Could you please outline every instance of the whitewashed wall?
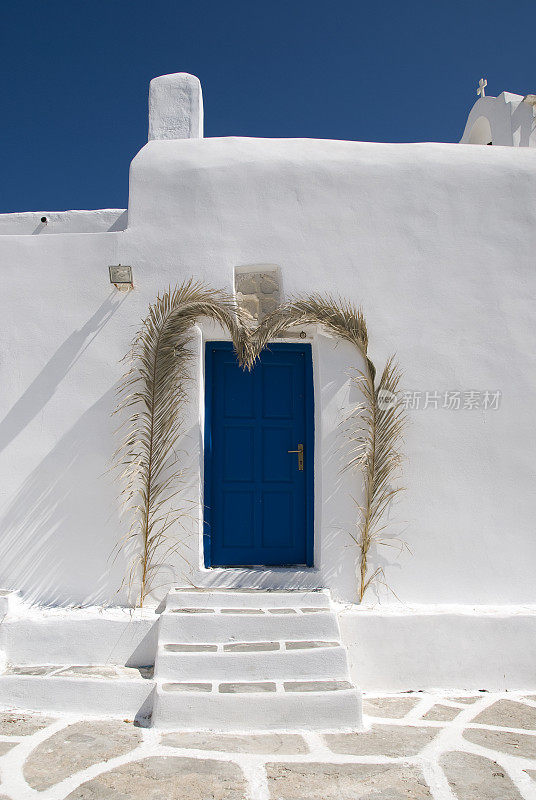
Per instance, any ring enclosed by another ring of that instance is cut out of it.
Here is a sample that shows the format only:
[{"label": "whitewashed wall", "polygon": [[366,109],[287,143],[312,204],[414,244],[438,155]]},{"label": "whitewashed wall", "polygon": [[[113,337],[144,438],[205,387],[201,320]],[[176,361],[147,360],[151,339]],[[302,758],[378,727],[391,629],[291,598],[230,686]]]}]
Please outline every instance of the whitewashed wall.
[{"label": "whitewashed wall", "polygon": [[[113,390],[122,369],[118,363],[156,292],[192,275],[230,291],[235,266],[262,262],[280,265],[285,296],[311,291],[339,293],[364,306],[371,338],[371,357],[380,367],[394,350],[404,369],[404,388],[413,391],[503,391],[500,411],[427,409],[410,412],[404,479],[407,490],[392,513],[394,528],[409,544],[411,555],[387,548],[375,556],[396,596],[406,603],[525,604],[533,602],[536,537],[534,530],[536,341],[534,324],[536,228],[535,155],[528,149],[436,144],[395,145],[306,140],[225,139],[150,141],[132,162],[127,230],[107,233],[67,233],[0,236],[2,288],[0,295],[0,415],[1,535],[0,586],[21,588],[28,597],[50,603],[114,602],[125,564],[120,557],[113,565],[108,558],[121,532],[112,476],[107,471],[113,446]],[[331,586],[337,598],[354,598],[352,548],[346,532],[352,521],[349,476],[340,476],[336,461],[343,434],[335,428],[350,402],[346,370],[358,364],[350,349],[318,333],[313,340],[317,397],[317,572],[306,580]],[[189,474],[183,497],[200,508],[200,424],[203,414],[200,364],[184,425]],[[244,575],[204,572],[200,567],[200,523],[186,533],[197,582],[245,581]],[[106,265],[119,262],[132,265],[137,289],[125,295],[110,290]],[[267,580],[293,586],[297,576],[278,573]],[[201,325],[196,342],[201,353],[201,336],[217,335]],[[259,586],[268,578],[254,573],[249,580]]]}]

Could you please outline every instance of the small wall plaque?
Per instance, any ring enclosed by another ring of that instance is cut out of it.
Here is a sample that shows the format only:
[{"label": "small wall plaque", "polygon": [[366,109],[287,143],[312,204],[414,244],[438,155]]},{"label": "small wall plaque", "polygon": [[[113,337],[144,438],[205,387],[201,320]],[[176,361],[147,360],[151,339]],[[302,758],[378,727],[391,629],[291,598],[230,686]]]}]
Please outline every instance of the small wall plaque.
[{"label": "small wall plaque", "polygon": [[124,290],[133,288],[132,271],[131,266],[123,265],[110,265],[109,268],[110,282],[116,286],[116,288]]},{"label": "small wall plaque", "polygon": [[238,305],[251,316],[252,320],[258,323],[268,314],[275,310],[281,301],[280,273],[277,265],[265,264],[235,267],[235,293]]}]

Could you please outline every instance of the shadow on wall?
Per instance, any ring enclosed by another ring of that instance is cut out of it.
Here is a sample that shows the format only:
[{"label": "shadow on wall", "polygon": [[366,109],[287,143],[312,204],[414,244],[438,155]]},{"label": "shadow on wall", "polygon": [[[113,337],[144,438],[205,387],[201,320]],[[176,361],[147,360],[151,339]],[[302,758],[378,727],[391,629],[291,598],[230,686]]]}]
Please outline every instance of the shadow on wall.
[{"label": "shadow on wall", "polygon": [[127,229],[128,223],[128,210],[125,210],[117,219],[111,226],[108,230],[109,232],[122,231]]},{"label": "shadow on wall", "polygon": [[54,394],[59,384],[124,301],[125,297],[115,302],[116,293],[112,292],[92,316],[80,329],[73,332],[58,349],[42,370],[7,414],[0,424],[0,452],[11,443],[42,409]]},{"label": "shadow on wall", "polygon": [[530,136],[534,133],[536,122],[534,118],[532,107],[525,103],[520,103],[512,115],[511,123],[514,140],[518,139],[518,147],[530,147]]},{"label": "shadow on wall", "polygon": [[[198,420],[194,424],[185,416],[179,438],[174,449],[177,459],[177,474],[173,484],[175,493],[171,502],[166,504],[166,509],[173,512],[175,522],[168,531],[156,558],[158,569],[148,595],[151,601],[159,604],[164,601],[169,590],[174,586],[189,586],[196,585],[196,577],[200,560],[199,539],[202,524],[200,510],[200,493],[201,479],[198,440],[200,428]],[[137,600],[139,589],[138,583],[132,591],[132,599]],[[164,477],[171,473],[165,472]]]},{"label": "shadow on wall", "polygon": [[117,492],[110,473],[102,474],[112,451],[114,421],[110,418],[116,395],[112,388],[80,418],[29,476],[0,521],[2,551],[0,585],[20,590],[28,601],[48,605],[74,605],[119,604],[119,597],[113,594],[119,588],[125,569],[123,556],[112,564],[111,553],[117,540],[119,528]]}]

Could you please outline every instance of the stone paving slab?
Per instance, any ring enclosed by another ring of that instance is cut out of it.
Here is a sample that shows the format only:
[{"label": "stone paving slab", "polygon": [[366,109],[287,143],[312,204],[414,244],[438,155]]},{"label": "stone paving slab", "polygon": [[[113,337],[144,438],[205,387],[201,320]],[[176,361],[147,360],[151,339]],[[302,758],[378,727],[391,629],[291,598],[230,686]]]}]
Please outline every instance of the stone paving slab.
[{"label": "stone paving slab", "polygon": [[61,669],[61,665],[34,665],[24,666],[8,664],[3,673],[5,675],[36,676],[43,676],[48,675],[56,670]]},{"label": "stone paving slab", "polygon": [[458,800],[522,800],[522,797],[511,780],[502,768],[495,761],[469,753],[459,752],[451,752],[444,755],[441,762],[450,786],[454,792]]},{"label": "stone paving slab", "polygon": [[452,707],[439,704],[436,704],[427,712],[421,717],[425,720],[436,721],[450,721],[456,718],[459,714],[461,710]]},{"label": "stone paving slab", "polygon": [[333,680],[320,680],[316,681],[285,681],[283,684],[285,692],[316,692],[335,691],[352,689],[353,685],[349,681]]},{"label": "stone paving slab", "polygon": [[118,676],[115,666],[98,666],[74,665],[63,669],[62,669],[55,673],[54,677],[71,677],[84,678],[88,677],[96,679],[116,679]]},{"label": "stone paving slab", "polygon": [[536,730],[536,708],[525,705],[521,702],[517,702],[504,699],[500,699],[481,713],[475,717],[473,721],[481,724],[523,729],[532,730]]},{"label": "stone paving slab", "polygon": [[104,680],[138,679],[152,679],[154,670],[153,666],[141,667],[129,667],[118,665],[28,665],[15,665],[11,664],[6,666],[3,674],[33,677],[40,677],[49,676],[53,678],[88,678]]},{"label": "stone paving slab", "polygon": [[35,748],[26,761],[24,767],[24,777],[31,787],[39,791],[46,789],[73,774],[92,765],[126,753],[135,748],[141,741],[141,732],[132,725],[114,720],[90,721],[73,724],[54,734]]},{"label": "stone paving slab", "polygon": [[222,614],[243,615],[265,615],[265,609],[243,608],[222,608],[220,610]]},{"label": "stone paving slab", "polygon": [[506,753],[513,755],[536,760],[536,736],[532,735],[509,732],[497,731],[473,728],[464,729],[463,736],[465,739],[478,745],[489,749]]},{"label": "stone paving slab", "polygon": [[297,734],[250,734],[246,735],[189,733],[174,732],[162,735],[161,740],[163,745],[187,749],[196,749],[227,752],[274,755],[278,754],[293,755],[308,753],[309,749],[302,736]]},{"label": "stone paving slab", "polygon": [[223,652],[256,652],[275,651],[280,649],[280,645],[279,642],[255,642],[251,643],[232,643],[223,645]]},{"label": "stone paving slab", "polygon": [[343,753],[353,755],[381,755],[391,757],[411,756],[416,754],[437,736],[438,730],[432,727],[373,725],[371,730],[357,733],[325,734],[325,739],[328,746],[334,753]]},{"label": "stone paving slab", "polygon": [[371,765],[315,763],[301,764],[290,764],[268,763],[266,769],[271,800],[366,800],[427,800],[432,798],[428,786],[419,772],[415,767],[396,765]]},{"label": "stone paving slab", "polygon": [[221,683],[219,686],[219,692],[231,694],[240,693],[267,693],[276,692],[276,684],[273,682],[238,682],[234,683]]},{"label": "stone paving slab", "polygon": [[420,702],[420,698],[400,697],[385,697],[381,698],[363,698],[363,713],[370,716],[379,717],[402,718]]},{"label": "stone paving slab", "polygon": [[298,641],[286,641],[285,646],[286,650],[312,649],[317,648],[332,647],[336,647],[340,646],[339,642],[326,641],[308,640],[302,640]]},{"label": "stone paving slab", "polygon": [[24,736],[31,735],[53,723],[54,719],[36,714],[13,713],[8,712],[4,713],[0,713],[0,735],[15,736]]},{"label": "stone paving slab", "polygon": [[276,608],[272,609],[267,609],[267,610],[269,614],[286,615],[290,615],[289,614],[293,615],[297,614],[297,609],[287,608],[274,609]]},{"label": "stone paving slab", "polygon": [[162,690],[170,692],[212,692],[212,684],[210,683],[177,682],[170,682],[162,684]]},{"label": "stone paving slab", "polygon": [[454,697],[448,698],[455,702],[466,704],[472,704],[481,698],[477,697],[479,696],[462,696],[458,697]]},{"label": "stone paving slab", "polygon": [[66,800],[243,800],[247,795],[247,788],[242,772],[236,764],[211,760],[175,757],[151,757],[118,767],[83,784],[67,796]]}]

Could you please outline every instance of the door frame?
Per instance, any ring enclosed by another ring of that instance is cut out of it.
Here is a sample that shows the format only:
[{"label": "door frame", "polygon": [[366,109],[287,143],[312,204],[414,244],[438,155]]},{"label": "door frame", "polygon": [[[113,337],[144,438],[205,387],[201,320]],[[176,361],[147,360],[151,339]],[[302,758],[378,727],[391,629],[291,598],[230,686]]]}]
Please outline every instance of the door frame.
[{"label": "door frame", "polygon": [[[304,424],[305,428],[304,454],[305,466],[305,519],[306,541],[306,563],[297,565],[266,566],[267,571],[279,568],[314,568],[314,476],[315,456],[314,452],[315,440],[314,387],[313,380],[312,343],[298,343],[276,342],[268,345],[265,349],[275,352],[279,351],[303,352],[305,357],[305,394],[304,398],[305,412]],[[232,341],[205,341],[204,383],[205,414],[204,429],[204,472],[203,501],[203,547],[204,567],[211,568],[211,536],[210,532],[212,509],[205,499],[211,497],[213,478],[212,444],[213,392],[213,350],[233,351]],[[222,567],[218,565],[217,569],[238,569],[235,567]],[[245,570],[251,567],[240,567]]]}]

